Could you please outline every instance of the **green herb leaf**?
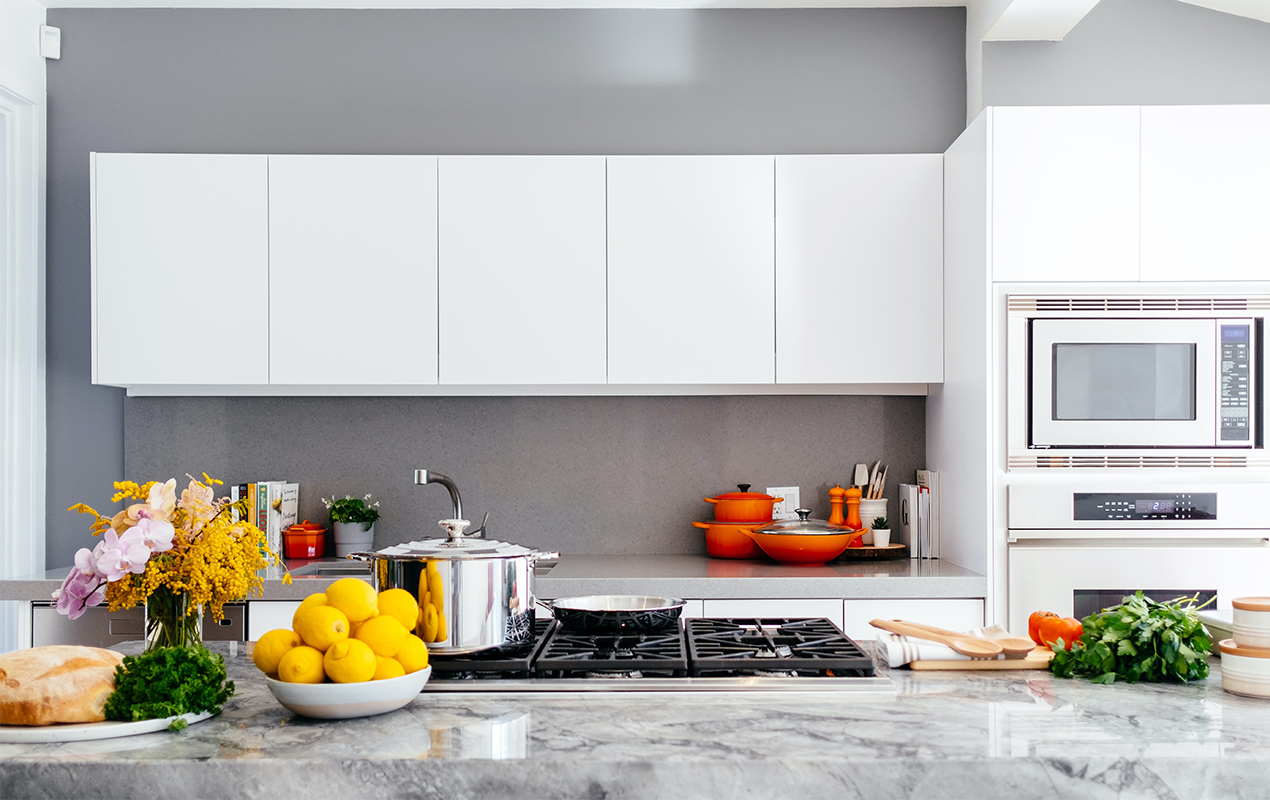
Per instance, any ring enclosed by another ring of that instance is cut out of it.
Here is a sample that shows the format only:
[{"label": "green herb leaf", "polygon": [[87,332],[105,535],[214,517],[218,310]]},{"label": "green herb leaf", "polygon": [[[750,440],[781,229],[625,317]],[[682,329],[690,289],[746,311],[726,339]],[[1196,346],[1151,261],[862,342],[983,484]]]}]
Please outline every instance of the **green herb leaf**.
[{"label": "green herb leaf", "polygon": [[105,714],[108,719],[119,721],[139,721],[207,711],[217,714],[235,690],[234,682],[227,680],[223,657],[202,647],[168,647],[153,650],[137,656],[127,656],[115,671],[115,690],[106,701]]}]

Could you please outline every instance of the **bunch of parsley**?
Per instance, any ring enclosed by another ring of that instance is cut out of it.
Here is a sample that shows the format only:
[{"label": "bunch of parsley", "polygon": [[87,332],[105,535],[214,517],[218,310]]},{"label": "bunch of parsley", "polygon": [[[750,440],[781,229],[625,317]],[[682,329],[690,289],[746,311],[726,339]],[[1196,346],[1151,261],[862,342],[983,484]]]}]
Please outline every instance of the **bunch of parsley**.
[{"label": "bunch of parsley", "polygon": [[1210,672],[1207,657],[1211,650],[1211,642],[1196,613],[1198,596],[1178,598],[1167,602],[1156,602],[1139,591],[1117,605],[1082,619],[1083,636],[1067,651],[1054,644],[1054,657],[1050,664],[1053,674],[1060,677],[1086,676],[1094,683],[1109,684],[1118,678],[1130,683],[1173,681],[1187,682],[1206,678]]},{"label": "bunch of parsley", "polygon": [[[162,718],[206,711],[217,714],[235,690],[234,682],[228,680],[223,657],[202,647],[163,647],[135,656],[127,656],[116,669],[115,690],[106,701],[105,714],[109,720],[136,721]],[[174,730],[186,727],[179,718],[173,724]]]}]

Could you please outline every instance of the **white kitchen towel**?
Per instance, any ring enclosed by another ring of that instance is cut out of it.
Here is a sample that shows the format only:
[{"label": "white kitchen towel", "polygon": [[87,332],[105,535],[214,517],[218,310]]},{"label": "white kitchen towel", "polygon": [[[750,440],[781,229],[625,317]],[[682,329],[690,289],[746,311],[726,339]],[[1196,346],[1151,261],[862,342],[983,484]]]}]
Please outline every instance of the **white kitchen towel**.
[{"label": "white kitchen towel", "polygon": [[[946,645],[885,632],[879,631],[877,640],[885,652],[889,668],[896,668],[917,660],[971,660],[966,656],[958,653]],[[966,631],[964,635],[987,639],[1008,638],[1012,635],[999,625],[994,625],[989,627]],[[1001,655],[996,658],[1005,658]]]}]

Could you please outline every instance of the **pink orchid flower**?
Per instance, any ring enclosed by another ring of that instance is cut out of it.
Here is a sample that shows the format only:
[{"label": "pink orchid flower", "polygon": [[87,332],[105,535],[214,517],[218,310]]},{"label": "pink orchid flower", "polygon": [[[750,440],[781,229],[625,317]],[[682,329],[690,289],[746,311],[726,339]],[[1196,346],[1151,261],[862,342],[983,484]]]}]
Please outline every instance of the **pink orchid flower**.
[{"label": "pink orchid flower", "polygon": [[103,602],[105,595],[105,582],[100,577],[84,573],[77,568],[71,570],[60,589],[53,592],[52,598],[56,601],[58,612],[74,620],[82,616],[88,606],[95,606]]},{"label": "pink orchid flower", "polygon": [[134,541],[148,549],[153,554],[159,554],[172,549],[175,530],[172,524],[166,521],[160,521],[148,519],[143,519],[125,534],[125,538],[131,535]]},{"label": "pink orchid flower", "polygon": [[143,572],[151,555],[151,550],[138,541],[121,539],[118,543],[118,548],[108,549],[103,552],[98,562],[98,568],[110,582],[116,581],[129,573],[139,574]]}]

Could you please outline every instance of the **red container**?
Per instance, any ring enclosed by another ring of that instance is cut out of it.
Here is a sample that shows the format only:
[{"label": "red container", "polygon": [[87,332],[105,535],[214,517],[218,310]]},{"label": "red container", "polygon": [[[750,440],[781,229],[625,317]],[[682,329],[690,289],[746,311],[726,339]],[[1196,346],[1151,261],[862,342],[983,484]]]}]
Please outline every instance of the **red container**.
[{"label": "red container", "polygon": [[306,520],[304,524],[293,525],[283,532],[285,557],[289,559],[308,559],[325,557],[326,528],[311,524]]}]

